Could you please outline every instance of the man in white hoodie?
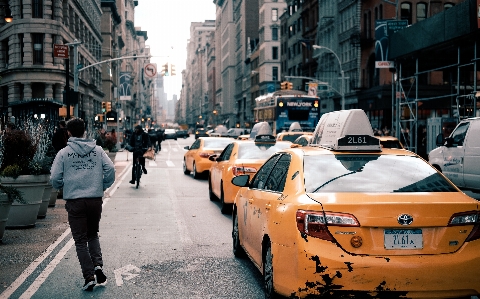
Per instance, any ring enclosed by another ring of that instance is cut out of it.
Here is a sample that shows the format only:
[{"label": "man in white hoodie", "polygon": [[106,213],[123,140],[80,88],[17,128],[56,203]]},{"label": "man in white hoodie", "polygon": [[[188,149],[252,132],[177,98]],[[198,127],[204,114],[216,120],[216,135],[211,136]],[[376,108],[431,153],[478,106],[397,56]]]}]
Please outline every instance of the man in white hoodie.
[{"label": "man in white hoodie", "polygon": [[106,283],[107,279],[103,271],[103,263],[98,234],[102,208],[104,191],[115,182],[115,169],[113,163],[101,147],[96,145],[95,140],[84,139],[85,125],[83,119],[75,118],[67,121],[67,131],[69,135],[67,146],[59,151],[56,156],[51,169],[51,182],[54,188],[63,190],[63,198],[66,202],[65,207],[68,213],[68,219],[85,282],[81,289],[92,292],[94,285]]}]

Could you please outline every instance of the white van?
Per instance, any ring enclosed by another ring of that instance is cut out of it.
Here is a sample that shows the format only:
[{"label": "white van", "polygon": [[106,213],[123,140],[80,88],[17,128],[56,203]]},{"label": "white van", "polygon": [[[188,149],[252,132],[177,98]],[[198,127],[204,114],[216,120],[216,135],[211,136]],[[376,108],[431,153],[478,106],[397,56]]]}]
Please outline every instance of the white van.
[{"label": "white van", "polygon": [[449,137],[445,138],[440,133],[437,137],[437,148],[433,150],[429,153],[429,162],[446,176],[460,188],[473,189],[480,190],[480,117],[465,119],[459,123]]}]

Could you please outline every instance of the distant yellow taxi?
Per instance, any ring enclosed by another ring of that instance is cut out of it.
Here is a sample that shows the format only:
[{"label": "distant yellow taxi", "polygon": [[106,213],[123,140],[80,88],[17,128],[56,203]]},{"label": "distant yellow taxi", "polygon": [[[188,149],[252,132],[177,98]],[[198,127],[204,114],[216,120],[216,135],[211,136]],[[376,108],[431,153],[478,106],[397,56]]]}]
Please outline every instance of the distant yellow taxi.
[{"label": "distant yellow taxi", "polygon": [[300,123],[296,122],[295,122],[290,125],[290,126],[289,130],[284,132],[278,133],[276,137],[277,140],[294,142],[295,140],[303,135],[311,135],[314,133],[312,132],[304,132],[301,127]]},{"label": "distant yellow taxi", "polygon": [[233,206],[233,253],[238,257],[246,254],[263,274],[266,298],[273,298],[278,294],[291,298],[335,298],[402,298],[468,298],[480,295],[480,203],[464,194],[449,180],[417,155],[406,150],[382,148],[362,110],[355,109],[327,113],[321,117],[310,146],[285,149],[273,154],[250,180],[246,174],[233,178],[232,183],[240,187]]},{"label": "distant yellow taxi", "polygon": [[226,146],[223,152],[218,155],[213,155],[209,158],[213,163],[209,171],[209,195],[211,200],[220,200],[222,213],[230,212],[236,194],[239,188],[231,183],[232,178],[236,176],[246,174],[251,175],[255,173],[260,167],[271,155],[280,150],[290,147],[291,143],[284,141],[276,141],[274,136],[270,135],[257,135],[255,140],[236,140]]},{"label": "distant yellow taxi", "polygon": [[305,134],[300,136],[292,142],[295,144],[299,146],[307,146],[312,138],[313,138],[313,133],[311,134]]},{"label": "distant yellow taxi", "polygon": [[188,151],[184,155],[183,166],[183,170],[184,174],[189,175],[192,171],[194,178],[199,179],[205,172],[209,170],[213,162],[208,159],[210,155],[217,154],[221,153],[227,145],[233,141],[233,138],[215,137],[200,137],[195,140],[191,146],[187,146],[183,147]]},{"label": "distant yellow taxi", "polygon": [[398,138],[391,136],[374,136],[377,137],[380,141],[380,143],[383,148],[391,148],[404,149],[404,147],[402,143],[398,140]]}]

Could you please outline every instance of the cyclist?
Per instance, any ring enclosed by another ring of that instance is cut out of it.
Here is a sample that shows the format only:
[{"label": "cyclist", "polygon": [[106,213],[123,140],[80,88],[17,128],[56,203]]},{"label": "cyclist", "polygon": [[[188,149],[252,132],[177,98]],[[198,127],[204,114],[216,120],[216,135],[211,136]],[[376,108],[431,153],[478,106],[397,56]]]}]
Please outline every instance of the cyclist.
[{"label": "cyclist", "polygon": [[145,167],[145,159],[143,155],[147,150],[147,149],[151,147],[151,142],[148,133],[146,133],[140,125],[136,125],[135,130],[131,136],[129,144],[133,149],[133,160],[134,162],[132,166],[132,180],[128,182],[131,184],[135,184],[135,162],[138,157],[139,161],[142,167],[143,173],[147,175],[147,171]]}]

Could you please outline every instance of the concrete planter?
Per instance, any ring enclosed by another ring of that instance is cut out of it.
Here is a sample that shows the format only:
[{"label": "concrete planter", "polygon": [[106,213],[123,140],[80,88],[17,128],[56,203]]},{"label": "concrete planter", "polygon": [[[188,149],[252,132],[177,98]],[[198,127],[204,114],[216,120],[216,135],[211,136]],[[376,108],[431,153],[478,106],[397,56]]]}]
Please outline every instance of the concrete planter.
[{"label": "concrete planter", "polygon": [[17,189],[21,192],[24,199],[27,203],[25,204],[14,202],[11,207],[6,225],[6,229],[13,228],[26,228],[35,226],[37,217],[43,197],[44,190],[49,179],[49,175],[22,175],[15,179],[8,177],[2,177],[2,185],[13,187]]},{"label": "concrete planter", "polygon": [[52,187],[51,194],[50,193],[50,198],[49,202],[48,207],[55,207],[58,193],[58,189],[57,191],[56,189]]},{"label": "concrete planter", "polygon": [[1,243],[5,230],[6,224],[11,206],[12,204],[8,198],[7,194],[3,193],[0,193],[0,241]]},{"label": "concrete planter", "polygon": [[46,184],[45,187],[42,198],[42,200],[37,216],[38,219],[42,219],[46,217],[47,212],[53,187],[51,184]]}]

